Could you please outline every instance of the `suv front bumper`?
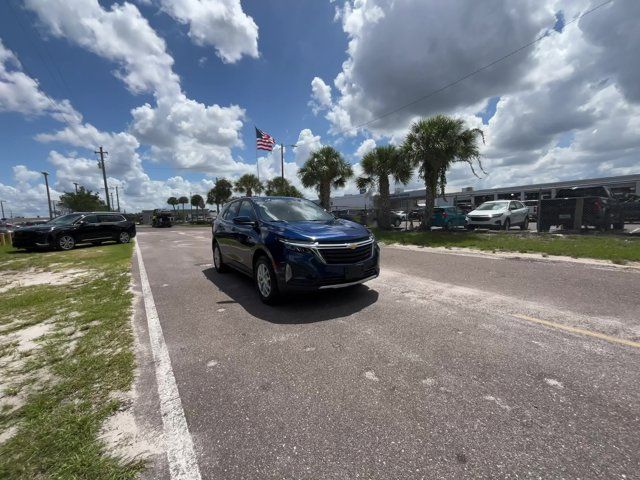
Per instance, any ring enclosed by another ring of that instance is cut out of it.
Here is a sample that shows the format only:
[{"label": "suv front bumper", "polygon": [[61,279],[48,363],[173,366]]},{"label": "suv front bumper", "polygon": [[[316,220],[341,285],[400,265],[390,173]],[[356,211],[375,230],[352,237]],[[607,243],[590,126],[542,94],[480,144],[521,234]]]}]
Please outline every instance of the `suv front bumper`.
[{"label": "suv front bumper", "polygon": [[[375,244],[371,257],[363,261],[352,264],[327,264],[322,262],[312,253],[287,252],[286,261],[276,266],[276,274],[281,292],[292,291],[307,291],[344,288],[369,281],[379,276],[379,247]],[[287,275],[287,265],[289,269],[289,275]]]}]

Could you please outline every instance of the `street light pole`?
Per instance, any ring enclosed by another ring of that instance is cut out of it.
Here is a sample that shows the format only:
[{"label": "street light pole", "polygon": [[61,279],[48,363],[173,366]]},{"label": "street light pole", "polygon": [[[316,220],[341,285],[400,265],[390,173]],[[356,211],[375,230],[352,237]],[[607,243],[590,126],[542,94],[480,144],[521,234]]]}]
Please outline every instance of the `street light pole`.
[{"label": "street light pole", "polygon": [[1,218],[4,219],[5,217],[4,209],[4,205],[2,205],[6,202],[4,200],[0,200],[0,205],[2,216]]},{"label": "street light pole", "polygon": [[44,177],[45,181],[48,203],[49,215],[50,219],[53,219],[53,215],[51,205],[50,193],[48,181],[48,177],[49,173],[44,171],[40,173],[42,173]]}]

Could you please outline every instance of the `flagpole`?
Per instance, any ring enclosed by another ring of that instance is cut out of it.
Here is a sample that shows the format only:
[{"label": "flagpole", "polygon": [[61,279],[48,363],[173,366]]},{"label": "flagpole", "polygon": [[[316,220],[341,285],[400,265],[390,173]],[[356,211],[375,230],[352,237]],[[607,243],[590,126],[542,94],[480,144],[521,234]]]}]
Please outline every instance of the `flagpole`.
[{"label": "flagpole", "polygon": [[281,150],[281,177],[284,181],[284,144],[282,143],[280,144]]},{"label": "flagpole", "polygon": [[258,160],[258,150],[256,147],[256,163],[257,175],[258,181],[260,180],[260,176]]}]

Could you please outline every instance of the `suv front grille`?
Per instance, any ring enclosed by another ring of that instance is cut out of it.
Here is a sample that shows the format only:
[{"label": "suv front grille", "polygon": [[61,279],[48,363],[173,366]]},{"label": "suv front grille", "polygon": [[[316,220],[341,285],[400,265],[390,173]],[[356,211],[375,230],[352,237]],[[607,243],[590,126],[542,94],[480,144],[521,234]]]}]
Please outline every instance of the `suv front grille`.
[{"label": "suv front grille", "polygon": [[320,248],[319,251],[322,257],[327,264],[353,264],[361,262],[370,258],[373,252],[373,242],[371,242],[366,244],[353,247],[347,246],[343,246],[332,248]]}]

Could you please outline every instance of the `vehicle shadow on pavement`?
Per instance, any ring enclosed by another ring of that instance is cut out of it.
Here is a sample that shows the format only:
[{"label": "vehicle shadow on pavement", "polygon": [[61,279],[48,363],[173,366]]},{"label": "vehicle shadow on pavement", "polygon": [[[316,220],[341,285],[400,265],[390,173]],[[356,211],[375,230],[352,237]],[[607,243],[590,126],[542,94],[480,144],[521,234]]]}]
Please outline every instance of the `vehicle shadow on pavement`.
[{"label": "vehicle shadow on pavement", "polygon": [[204,276],[223,293],[228,296],[231,300],[220,300],[219,304],[237,303],[254,317],[276,324],[300,324],[320,322],[345,317],[360,311],[373,304],[377,301],[379,294],[365,285],[358,285],[337,291],[331,290],[308,293],[298,293],[287,295],[277,304],[273,306],[265,305],[259,298],[252,279],[240,273],[232,272],[221,274],[217,273],[213,267],[203,270]]}]

